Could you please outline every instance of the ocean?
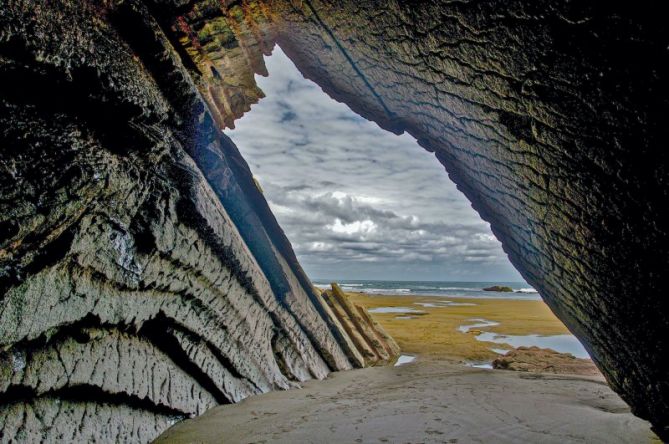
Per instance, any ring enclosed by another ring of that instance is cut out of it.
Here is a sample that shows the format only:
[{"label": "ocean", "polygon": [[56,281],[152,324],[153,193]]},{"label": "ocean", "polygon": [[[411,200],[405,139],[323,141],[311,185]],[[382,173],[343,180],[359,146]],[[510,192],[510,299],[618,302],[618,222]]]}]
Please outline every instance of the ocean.
[{"label": "ocean", "polygon": [[[313,279],[313,284],[319,288],[330,289],[330,282],[337,282],[344,291],[372,294],[387,294],[429,296],[442,296],[468,298],[517,299],[524,300],[541,300],[537,291],[524,282],[464,282],[444,281],[390,281],[368,280],[335,280]],[[483,288],[495,286],[507,286],[514,289],[514,293],[484,291]]]}]

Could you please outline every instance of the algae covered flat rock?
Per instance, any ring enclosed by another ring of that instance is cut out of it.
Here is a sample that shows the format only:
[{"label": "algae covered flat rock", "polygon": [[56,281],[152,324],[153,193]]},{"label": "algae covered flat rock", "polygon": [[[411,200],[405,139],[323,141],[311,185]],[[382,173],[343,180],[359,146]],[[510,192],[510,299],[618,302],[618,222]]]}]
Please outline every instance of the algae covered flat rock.
[{"label": "algae covered flat rock", "polygon": [[536,373],[549,373],[594,376],[600,375],[599,371],[592,361],[588,359],[577,358],[568,353],[562,353],[549,349],[534,347],[519,347],[506,353],[506,354],[495,359],[492,363],[493,369],[509,370]]}]

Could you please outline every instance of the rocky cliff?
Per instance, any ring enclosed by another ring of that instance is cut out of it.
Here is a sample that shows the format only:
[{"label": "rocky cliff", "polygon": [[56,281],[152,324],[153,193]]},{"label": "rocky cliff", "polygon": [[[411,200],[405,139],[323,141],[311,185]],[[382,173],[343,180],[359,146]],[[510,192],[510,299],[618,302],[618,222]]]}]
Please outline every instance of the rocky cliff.
[{"label": "rocky cliff", "polygon": [[163,29],[159,13],[140,2],[18,2],[3,2],[0,11],[0,75],[2,79],[0,175],[0,290],[0,441],[149,441],[175,421],[198,414],[217,404],[235,402],[253,394],[292,387],[301,380],[325,377],[331,370],[343,370],[362,363],[357,350],[308,281],[234,144],[221,133],[216,113],[211,113],[194,68]]},{"label": "rocky cliff", "polygon": [[305,76],[317,82],[330,95],[390,131],[410,133],[437,158],[501,242],[513,264],[585,346],[613,389],[631,405],[634,413],[653,422],[657,434],[669,441],[669,374],[666,370],[669,347],[669,233],[669,214],[665,210],[669,197],[669,161],[664,126],[669,110],[669,29],[659,18],[658,6],[589,1],[516,0],[464,1],[338,1],[312,0],[300,2],[271,1],[278,43]]},{"label": "rocky cliff", "polygon": [[669,343],[668,277],[669,273],[668,162],[663,129],[669,110],[669,34],[662,15],[651,5],[535,0],[445,1],[129,0],[0,0],[0,344],[2,438],[148,440],[175,420],[204,411],[207,407],[349,367],[361,358],[353,341],[313,291],[234,145],[221,132],[263,95],[253,83],[253,73],[263,73],[262,57],[277,41],[302,72],[355,111],[394,132],[408,131],[437,158],[496,234],[515,266],[585,345],[613,388],[665,439],[669,439],[669,382],[666,366]]}]

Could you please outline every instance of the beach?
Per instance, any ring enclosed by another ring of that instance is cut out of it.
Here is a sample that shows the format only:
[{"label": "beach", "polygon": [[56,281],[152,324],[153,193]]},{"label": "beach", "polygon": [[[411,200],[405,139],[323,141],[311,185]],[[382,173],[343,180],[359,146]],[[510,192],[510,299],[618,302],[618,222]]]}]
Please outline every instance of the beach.
[{"label": "beach", "polygon": [[472,368],[460,365],[419,360],[399,367],[375,367],[331,374],[325,381],[309,381],[300,389],[273,392],[249,398],[238,404],[217,407],[194,419],[177,424],[159,438],[158,443],[487,443],[617,443],[646,443],[655,442],[648,423],[632,415],[626,405],[599,378],[533,374]]},{"label": "beach", "polygon": [[402,351],[400,364],[333,373],[324,381],[306,381],[301,389],[273,392],[249,398],[238,404],[216,407],[200,417],[176,424],[157,440],[162,443],[222,442],[247,443],[357,443],[378,442],[401,443],[537,442],[546,443],[640,443],[659,442],[647,422],[632,415],[627,405],[609,388],[601,375],[587,376],[518,372],[483,368],[497,356],[513,348],[510,344],[477,340],[485,334],[510,338],[538,335],[544,337],[565,337],[570,333],[541,300],[491,298],[451,298],[444,296],[387,295],[349,292],[350,301],[366,307],[387,332],[396,339]]},{"label": "beach", "polygon": [[[494,351],[511,350],[511,346],[505,343],[484,342],[477,339],[481,332],[488,332],[500,335],[521,336],[537,335],[542,336],[562,336],[571,335],[562,322],[554,315],[543,301],[539,300],[490,298],[468,298],[460,297],[368,294],[349,291],[348,296],[355,303],[366,307],[372,315],[398,343],[403,353],[417,356],[422,360],[432,360],[462,363],[479,363],[490,362],[499,354]],[[463,327],[472,326],[467,332],[463,332]]]}]

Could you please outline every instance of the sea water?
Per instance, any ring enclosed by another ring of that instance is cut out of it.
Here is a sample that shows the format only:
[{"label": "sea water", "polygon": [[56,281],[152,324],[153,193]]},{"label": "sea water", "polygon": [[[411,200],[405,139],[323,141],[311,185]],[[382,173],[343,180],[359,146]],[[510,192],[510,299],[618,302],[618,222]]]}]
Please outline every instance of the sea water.
[{"label": "sea water", "polygon": [[416,358],[414,356],[406,355],[400,355],[394,366],[399,366],[413,362]]},{"label": "sea water", "polygon": [[[345,292],[360,292],[370,294],[405,295],[428,296],[441,296],[469,298],[540,300],[539,294],[525,282],[460,282],[438,281],[387,281],[365,280],[336,280],[316,279],[312,281],[316,287],[330,289],[330,282],[337,282]],[[484,291],[483,288],[490,287],[495,285],[511,287],[515,292],[496,292]]]},{"label": "sea water", "polygon": [[[589,359],[590,357],[587,351],[575,336],[568,334],[545,336],[535,334],[527,335],[507,335],[491,332],[483,332],[475,337],[478,341],[490,342],[509,345],[515,348],[523,346],[528,347],[535,346],[541,348],[546,348],[551,349],[560,353],[569,353],[578,358]],[[492,350],[497,352],[497,349]]]}]

